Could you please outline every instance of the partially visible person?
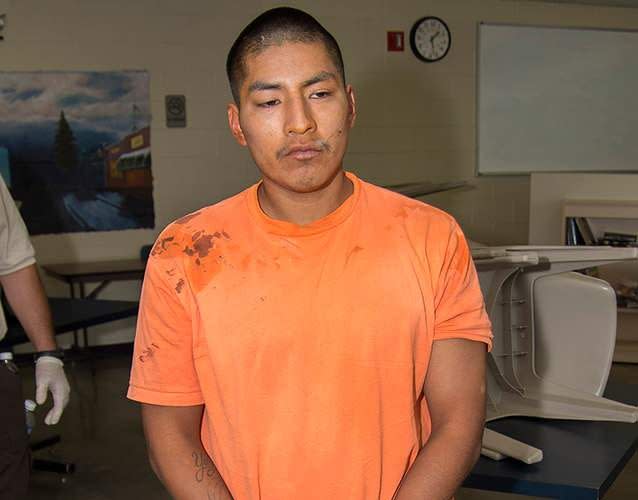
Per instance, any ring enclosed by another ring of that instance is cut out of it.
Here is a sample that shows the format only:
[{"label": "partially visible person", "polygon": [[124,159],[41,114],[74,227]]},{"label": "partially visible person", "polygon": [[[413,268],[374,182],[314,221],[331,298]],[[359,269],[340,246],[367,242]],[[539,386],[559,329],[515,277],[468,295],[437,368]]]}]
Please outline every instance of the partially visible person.
[{"label": "partially visible person", "polygon": [[[53,330],[50,309],[36,267],[34,253],[26,228],[3,180],[0,177],[0,284],[9,304],[36,350],[36,402],[41,405],[45,403],[49,390],[53,398],[53,407],[43,419],[47,425],[57,424],[69,400],[70,388],[63,369],[62,353],[57,347]],[[0,367],[0,500],[22,500],[27,498],[28,479],[31,465],[23,396],[19,374],[13,372],[8,364],[2,363]],[[11,351],[10,347],[3,346],[3,340],[8,327],[1,307],[0,309],[0,352]]]}]

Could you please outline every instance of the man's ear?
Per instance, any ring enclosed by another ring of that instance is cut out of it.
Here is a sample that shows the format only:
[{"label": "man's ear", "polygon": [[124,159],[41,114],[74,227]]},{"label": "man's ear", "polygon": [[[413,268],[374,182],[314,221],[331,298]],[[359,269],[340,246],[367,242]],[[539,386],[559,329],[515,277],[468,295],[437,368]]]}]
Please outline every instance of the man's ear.
[{"label": "man's ear", "polygon": [[243,146],[248,146],[243,132],[241,128],[239,117],[239,109],[235,103],[229,103],[227,107],[227,111],[229,126],[232,134],[235,138],[238,143]]},{"label": "man's ear", "polygon": [[349,127],[351,128],[354,126],[356,118],[356,104],[354,91],[351,85],[346,85],[346,94],[348,102],[348,119]]}]

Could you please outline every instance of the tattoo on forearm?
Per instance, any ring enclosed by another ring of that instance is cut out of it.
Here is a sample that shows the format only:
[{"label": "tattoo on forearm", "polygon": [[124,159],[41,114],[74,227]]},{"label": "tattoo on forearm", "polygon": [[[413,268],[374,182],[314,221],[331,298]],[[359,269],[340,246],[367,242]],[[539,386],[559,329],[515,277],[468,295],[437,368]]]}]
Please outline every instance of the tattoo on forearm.
[{"label": "tattoo on forearm", "polygon": [[207,456],[202,452],[198,452],[196,451],[192,453],[196,469],[195,478],[197,482],[202,482],[205,477],[211,478],[215,476],[215,469],[213,464]]},{"label": "tattoo on forearm", "polygon": [[198,483],[202,483],[206,477],[211,481],[206,483],[206,492],[208,500],[232,500],[232,496],[228,490],[222,478],[216,469],[214,464],[205,452],[199,451],[193,451],[192,455],[194,462],[195,470],[195,478]]}]

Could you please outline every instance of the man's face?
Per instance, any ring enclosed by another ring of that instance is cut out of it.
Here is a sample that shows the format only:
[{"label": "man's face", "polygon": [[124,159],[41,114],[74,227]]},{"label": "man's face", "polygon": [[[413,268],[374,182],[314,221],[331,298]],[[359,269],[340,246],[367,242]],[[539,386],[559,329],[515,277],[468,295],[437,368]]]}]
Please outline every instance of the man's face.
[{"label": "man's face", "polygon": [[229,123],[234,136],[240,144],[248,147],[266,183],[294,193],[308,193],[318,191],[327,186],[341,169],[343,157],[346,150],[349,130],[354,123],[355,113],[353,92],[350,86],[344,87],[337,69],[328,54],[322,42],[312,43],[286,43],[268,48],[254,55],[249,55],[245,62],[245,77],[240,88],[240,109],[234,103],[228,106]]}]

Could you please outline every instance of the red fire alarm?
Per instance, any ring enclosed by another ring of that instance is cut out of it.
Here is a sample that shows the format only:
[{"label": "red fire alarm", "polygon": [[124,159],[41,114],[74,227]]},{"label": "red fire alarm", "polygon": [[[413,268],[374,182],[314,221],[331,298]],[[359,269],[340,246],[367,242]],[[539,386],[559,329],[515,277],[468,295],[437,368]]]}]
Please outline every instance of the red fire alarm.
[{"label": "red fire alarm", "polygon": [[387,51],[404,51],[404,31],[387,31]]}]

